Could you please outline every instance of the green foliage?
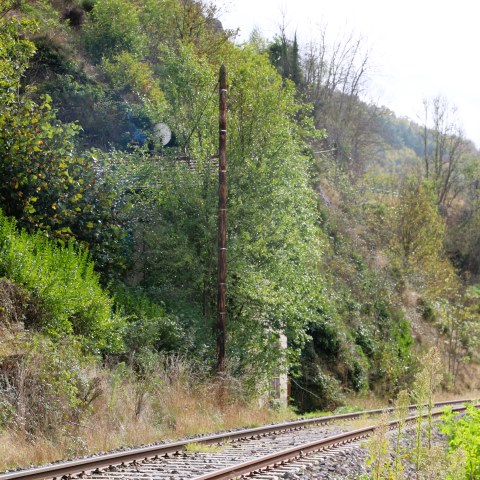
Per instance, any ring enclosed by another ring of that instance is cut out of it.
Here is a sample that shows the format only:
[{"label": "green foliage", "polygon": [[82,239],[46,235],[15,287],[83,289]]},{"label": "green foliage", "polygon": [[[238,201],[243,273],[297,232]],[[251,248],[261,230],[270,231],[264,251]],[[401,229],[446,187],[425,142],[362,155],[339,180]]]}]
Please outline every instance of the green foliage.
[{"label": "green foliage", "polygon": [[199,57],[216,58],[225,58],[225,53],[232,49],[228,39],[234,35],[234,31],[222,29],[218,20],[219,10],[213,2],[202,1],[154,0],[146,0],[140,15],[142,25],[145,30],[148,47],[148,58],[152,64],[161,63],[162,55],[162,45],[174,50],[187,46],[193,49]]},{"label": "green foliage", "polygon": [[158,122],[173,123],[165,114],[166,105],[163,96],[163,83],[176,83],[177,79],[162,73],[163,57],[188,46],[200,56],[221,56],[229,45],[227,40],[233,33],[219,28],[216,7],[211,3],[170,0],[154,0],[145,2],[119,1],[97,1],[81,34],[82,43],[95,59],[97,69],[83,68],[81,62],[77,62],[77,72],[67,76],[57,76],[55,69],[50,70],[50,77],[42,89],[54,96],[54,104],[65,121],[78,120],[84,131],[80,134],[88,145],[108,149],[112,143],[118,148],[125,148],[131,141],[142,142],[153,134],[152,126]]},{"label": "green foliage", "polygon": [[461,365],[477,357],[478,346],[480,341],[480,304],[478,296],[475,295],[475,285],[466,290],[465,294],[457,297],[455,303],[451,303],[447,301],[436,302],[435,309],[437,318],[436,325],[439,330],[445,335],[445,352],[447,356],[447,365],[449,377],[449,388],[455,389],[458,376]]},{"label": "green foliage", "polygon": [[0,153],[2,160],[0,167],[0,175],[2,179],[2,186],[0,192],[0,201],[7,214],[20,218],[36,227],[56,230],[60,233],[70,233],[65,225],[76,207],[75,203],[81,199],[84,191],[83,180],[78,179],[85,164],[85,160],[74,156],[72,139],[78,130],[74,125],[56,125],[54,114],[50,111],[50,99],[46,98],[40,106],[27,98],[23,98],[4,106],[0,119]]},{"label": "green foliage", "polygon": [[291,80],[299,89],[302,85],[303,81],[303,73],[301,67],[301,60],[299,54],[299,48],[296,33],[293,41],[287,39],[282,28],[282,33],[276,36],[273,41],[268,47],[269,58],[271,62],[282,76],[282,78]]},{"label": "green foliage", "polygon": [[[295,116],[298,111],[292,85],[286,86],[267,60],[248,49],[243,51],[232,49],[229,53],[230,110],[229,173],[229,350],[232,373],[252,379],[264,379],[279,367],[285,368],[284,354],[293,362],[296,350],[304,341],[306,328],[316,307],[317,300],[322,298],[322,281],[316,270],[320,257],[322,236],[316,225],[316,202],[310,186],[309,174],[311,159],[303,153],[302,136],[311,126],[297,124]],[[142,238],[144,252],[139,261],[144,267],[142,284],[155,302],[164,301],[168,309],[176,313],[196,341],[196,354],[213,357],[212,329],[215,305],[217,170],[212,161],[217,152],[217,69],[195,55],[193,46],[178,49],[164,49],[161,77],[172,79],[161,87],[169,104],[169,125],[175,133],[179,150],[187,153],[185,160],[162,158],[156,160],[137,154],[135,161],[139,168],[135,175],[146,186],[131,197],[136,206],[136,213],[143,220],[136,231]],[[278,349],[278,336],[285,331],[290,341],[290,351],[283,353]]]},{"label": "green foliage", "polygon": [[35,297],[44,313],[38,317],[29,318],[33,323],[26,326],[43,332],[56,339],[71,334],[81,336],[85,346],[92,351],[117,351],[123,346],[118,332],[121,325],[120,318],[112,313],[112,301],[100,286],[98,276],[93,269],[93,264],[85,252],[75,248],[71,242],[65,247],[57,246],[41,234],[30,235],[25,232],[18,232],[13,222],[0,213],[0,274],[9,278],[21,285]]},{"label": "green foliage", "polygon": [[[394,283],[384,272],[367,264],[365,252],[344,233],[350,226],[349,222],[360,220],[356,209],[344,211],[339,216],[333,209],[329,211],[322,211],[322,227],[329,240],[322,269],[328,273],[325,289],[329,296],[328,308],[323,302],[308,331],[311,338],[302,354],[302,370],[305,374],[296,380],[306,390],[315,391],[310,379],[310,370],[319,368],[333,375],[343,388],[358,392],[371,388],[390,396],[411,383],[414,359],[412,355],[413,342],[408,319],[398,306],[392,293]],[[295,400],[305,404],[318,402],[314,396],[293,386],[292,390]]]},{"label": "green foliage", "polygon": [[414,342],[410,330],[410,325],[403,313],[391,307],[390,306],[388,316],[383,319],[383,324],[379,336],[377,332],[376,339],[378,343],[378,350],[372,361],[372,366],[370,378],[371,383],[382,387],[387,393],[394,393],[406,386],[411,382],[412,378],[414,359],[412,352]]},{"label": "green foliage", "polygon": [[[202,1],[158,0],[101,0],[81,3],[90,12],[80,30],[57,25],[50,35],[38,37],[38,54],[27,73],[43,83],[39,92],[51,92],[53,101],[18,85],[35,47],[21,56],[23,37],[11,36],[20,69],[12,70],[12,96],[4,109],[4,150],[9,159],[3,164],[4,208],[30,230],[40,228],[65,240],[73,236],[88,246],[105,283],[126,270],[125,282],[139,287],[116,290],[116,309],[129,320],[122,331],[129,360],[141,374],[151,363],[152,355],[164,350],[186,351],[204,365],[212,366],[215,348],[216,256],[218,125],[218,63],[225,63],[228,73],[228,338],[229,372],[253,388],[267,388],[268,378],[281,371],[304,369],[297,383],[314,393],[304,404],[336,404],[342,402],[342,389],[362,392],[374,383],[382,390],[397,390],[411,376],[411,340],[408,324],[391,293],[392,281],[372,268],[368,255],[349,236],[350,229],[339,227],[318,208],[318,198],[313,188],[315,164],[311,146],[323,143],[324,135],[313,128],[311,106],[300,103],[297,86],[303,86],[314,104],[317,124],[330,127],[339,163],[365,155],[366,118],[374,115],[375,107],[363,109],[356,95],[362,72],[354,71],[359,46],[352,37],[346,44],[352,75],[336,87],[327,82],[329,59],[310,58],[318,80],[304,78],[298,43],[284,38],[269,50],[280,54],[276,67],[286,58],[288,72],[281,76],[270,62],[258,38],[256,44],[239,48],[228,41],[232,33],[218,28],[216,6]],[[155,146],[153,125],[166,122],[174,134],[174,147]],[[362,210],[349,179],[344,175],[345,196],[358,213]],[[67,315],[52,330],[74,331],[74,322]],[[106,149],[77,154],[77,140]],[[62,47],[55,34],[66,40],[81,42],[80,48]],[[289,345],[286,351],[279,349],[279,335],[287,334]],[[350,99],[336,94],[337,88],[352,89]],[[83,130],[57,120],[78,120]],[[18,145],[19,154],[12,154],[9,144]],[[83,56],[86,49],[95,64]],[[59,108],[58,117],[51,105]]]},{"label": "green foliage", "polygon": [[306,326],[315,320],[319,304],[325,302],[323,279],[318,273],[323,245],[323,236],[317,225],[316,201],[312,191],[310,173],[313,160],[304,153],[302,135],[316,135],[309,124],[300,124],[295,120],[300,107],[295,101],[295,91],[291,83],[284,84],[281,78],[267,62],[250,49],[245,49],[240,56],[238,50],[229,65],[231,87],[230,146],[228,154],[230,161],[230,182],[229,186],[231,227],[229,233],[232,275],[229,287],[232,297],[233,339],[237,333],[240,341],[236,345],[238,355],[247,336],[260,342],[269,332],[286,331],[292,351],[304,342]]},{"label": "green foliage", "polygon": [[100,62],[102,58],[106,58],[124,51],[129,51],[135,54],[139,54],[143,50],[146,39],[140,25],[138,8],[135,3],[125,0],[97,0],[95,3],[91,12],[91,20],[86,26],[84,30],[84,38],[85,44],[89,52],[96,61]]},{"label": "green foliage", "polygon": [[[25,71],[28,59],[32,56],[35,51],[35,47],[32,42],[19,36],[19,33],[23,31],[35,31],[36,27],[34,23],[27,21],[22,21],[14,19],[8,19],[2,18],[0,21],[0,43],[1,47],[0,54],[0,64],[2,75],[0,82],[0,98],[3,109],[3,104],[15,98],[16,90],[19,78]],[[4,2],[2,5],[2,13],[8,12],[8,8],[14,4],[14,2]]]},{"label": "green foliage", "polygon": [[[433,437],[434,425],[432,412],[433,408],[433,397],[440,384],[442,366],[438,349],[432,348],[421,359],[422,368],[416,375],[412,393],[413,401],[421,406],[417,410],[416,425],[412,432],[406,429],[406,420],[409,415],[409,394],[405,390],[400,392],[395,403],[395,413],[399,422],[395,439],[390,439],[387,434],[388,430],[387,419],[384,415],[367,444],[369,455],[367,463],[370,467],[370,472],[360,478],[367,480],[398,480],[406,478],[408,472],[408,479],[413,475],[417,478],[437,478],[456,479],[460,478],[459,473],[464,464],[462,455],[451,455],[447,458],[444,446],[434,444]],[[414,434],[413,445],[409,441],[409,436]]]},{"label": "green foliage", "polygon": [[169,79],[161,86],[169,105],[167,112],[169,126],[176,135],[178,144],[181,149],[178,154],[187,153],[187,157],[199,162],[198,169],[205,169],[212,173],[213,165],[208,165],[207,159],[216,153],[218,140],[215,136],[217,123],[212,121],[218,114],[217,95],[217,73],[214,66],[197,57],[192,46],[187,45],[179,47],[178,51],[170,48],[165,48],[163,54],[164,61],[159,73],[162,78]]},{"label": "green foliage", "polygon": [[76,147],[76,138],[80,128],[74,124],[61,124],[51,108],[51,99],[47,96],[38,102],[32,99],[33,90],[27,86],[24,91],[21,87],[22,77],[35,50],[33,44],[21,36],[28,29],[33,29],[31,22],[2,18],[0,22],[0,55],[4,55],[0,59],[4,72],[0,94],[0,206],[7,215],[15,217],[21,226],[31,231],[39,229],[45,231],[50,235],[67,240],[73,237],[90,244],[93,248],[95,257],[105,272],[111,271],[112,266],[120,267],[119,256],[114,254],[123,237],[118,224],[111,214],[112,203],[115,196],[115,188],[104,189],[108,180],[96,161],[86,155],[78,155]]},{"label": "green foliage", "polygon": [[[411,379],[413,359],[411,350],[413,345],[408,319],[397,305],[392,294],[393,282],[382,270],[367,264],[365,251],[357,246],[343,233],[349,226],[349,216],[354,215],[358,220],[358,214],[355,208],[352,213],[349,209],[339,217],[332,211],[323,220],[323,226],[330,239],[330,250],[325,262],[325,268],[329,273],[329,288],[336,313],[331,317],[337,321],[329,322],[342,346],[338,351],[345,352],[336,362],[347,365],[347,375],[343,377],[348,381],[356,376],[351,373],[362,371],[360,378],[366,378],[368,384],[390,395],[408,384]],[[319,344],[316,350],[320,352],[330,352],[326,345]],[[323,333],[319,336],[325,341],[330,335]],[[351,388],[355,388],[355,383],[346,383]],[[343,339],[339,332],[346,332]]]},{"label": "green foliage", "polygon": [[[478,427],[480,423],[480,410],[473,405],[467,405],[467,413],[459,418],[458,415],[453,413],[451,407],[447,407],[444,415],[442,418],[443,423],[441,427],[441,431],[448,436],[449,451],[453,454],[459,450],[465,452],[466,461],[463,479],[468,480],[480,479],[480,432]],[[453,476],[448,479],[454,480]]]},{"label": "green foliage", "polygon": [[[113,88],[120,94],[132,94],[136,96],[144,110],[137,113],[132,112],[138,116],[144,114],[153,123],[157,122],[161,120],[166,106],[164,96],[160,88],[158,80],[154,78],[153,73],[149,65],[136,59],[131,53],[124,51],[115,56],[111,61],[105,59],[102,65],[105,72],[109,75]],[[136,104],[129,98],[132,108]]]},{"label": "green foliage", "polygon": [[476,285],[471,285],[467,290],[466,294],[472,299],[480,299],[480,284],[474,284]]},{"label": "green foliage", "polygon": [[165,307],[155,303],[140,289],[136,289],[118,284],[114,290],[114,296],[115,306],[119,313],[127,322],[123,332],[124,341],[127,353],[134,356],[146,351],[156,352],[165,351],[180,351],[187,348],[185,336],[177,318],[167,313]]},{"label": "green foliage", "polygon": [[370,475],[368,476],[369,480],[389,480],[395,478],[391,463],[390,454],[389,455],[390,440],[388,434],[388,417],[386,413],[383,413],[373,435],[369,440],[367,444],[369,455],[366,462],[371,471]]},{"label": "green foliage", "polygon": [[118,269],[119,258],[115,256],[115,251],[121,242],[122,234],[117,222],[110,212],[116,189],[105,190],[108,179],[97,167],[95,159],[76,155],[74,140],[78,129],[74,124],[62,125],[57,121],[47,98],[41,106],[28,99],[22,99],[11,109],[5,109],[0,117],[0,152],[2,159],[0,166],[0,176],[2,183],[0,189],[0,204],[7,215],[17,218],[20,225],[32,231],[37,229],[45,231],[54,236],[67,240],[74,237],[91,245],[100,267],[108,272],[114,264]]},{"label": "green foliage", "polygon": [[302,378],[292,380],[292,395],[294,399],[296,408],[301,414],[323,409],[332,410],[344,404],[345,400],[341,384],[338,380],[328,373],[318,363],[302,364]]},{"label": "green foliage", "polygon": [[398,200],[385,214],[375,219],[377,231],[382,242],[388,250],[394,267],[399,272],[405,288],[410,284],[424,292],[431,299],[442,297],[448,298],[454,295],[458,286],[456,277],[452,266],[445,254],[443,243],[445,235],[445,222],[440,216],[433,196],[427,187],[414,179],[407,179],[401,189]]}]

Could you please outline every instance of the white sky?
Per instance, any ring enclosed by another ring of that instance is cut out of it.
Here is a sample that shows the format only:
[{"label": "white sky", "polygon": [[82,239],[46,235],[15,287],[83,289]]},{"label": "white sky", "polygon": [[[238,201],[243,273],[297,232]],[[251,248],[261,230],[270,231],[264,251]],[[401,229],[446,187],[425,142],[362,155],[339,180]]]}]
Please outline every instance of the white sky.
[{"label": "white sky", "polygon": [[300,44],[313,40],[321,25],[327,26],[327,39],[336,40],[343,33],[352,31],[357,35],[365,38],[365,45],[369,47],[374,70],[371,75],[370,92],[372,99],[377,103],[387,106],[401,116],[407,116],[418,122],[422,111],[422,100],[440,94],[444,95],[452,106],[458,107],[458,117],[466,135],[480,147],[480,2],[476,0],[303,0],[217,0],[216,4],[221,8],[220,20],[225,28],[240,28],[240,40],[247,40],[252,29],[257,26],[265,37],[270,38],[277,33],[284,13],[288,32],[293,36],[295,29]]}]

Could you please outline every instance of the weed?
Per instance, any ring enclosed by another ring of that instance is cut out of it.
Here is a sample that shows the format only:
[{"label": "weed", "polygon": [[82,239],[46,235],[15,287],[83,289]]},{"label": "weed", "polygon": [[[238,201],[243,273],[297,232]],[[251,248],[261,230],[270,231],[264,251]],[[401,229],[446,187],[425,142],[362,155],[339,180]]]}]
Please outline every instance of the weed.
[{"label": "weed", "polygon": [[402,454],[401,441],[405,426],[406,419],[409,414],[409,406],[410,396],[406,390],[402,390],[399,394],[396,401],[394,411],[398,421],[398,426],[396,432],[394,457],[393,474],[393,478],[396,480],[403,478],[403,465],[401,461]]},{"label": "weed", "polygon": [[[432,413],[434,405],[434,395],[440,385],[442,378],[442,364],[439,352],[437,348],[433,346],[424,356],[421,360],[422,370],[417,373],[414,384],[413,393],[413,397],[416,403],[420,405],[418,412],[418,417],[416,423],[415,447],[413,452],[415,465],[418,473],[421,469],[421,463],[428,455],[432,449],[433,414]],[[422,442],[422,434],[426,435],[427,443],[426,447]],[[421,416],[426,412],[427,417],[425,426],[425,421]]]},{"label": "weed", "polygon": [[386,478],[391,478],[392,468],[390,458],[388,428],[388,417],[385,412],[381,417],[378,425],[375,430],[375,434],[371,436],[367,443],[367,447],[369,451],[369,456],[366,463],[371,467],[371,480],[380,480]]},{"label": "weed", "polygon": [[479,428],[480,420],[480,411],[472,405],[468,405],[466,414],[459,418],[453,413],[451,408],[448,408],[443,418],[442,432],[448,436],[449,451],[452,458],[457,459],[456,463],[458,463],[458,456],[464,459],[464,465],[463,470],[465,479],[476,479],[480,478],[480,432]]},{"label": "weed", "polygon": [[[410,399],[407,391],[400,392],[396,401],[394,411],[399,423],[396,433],[393,438],[387,435],[386,422],[386,415],[382,416],[380,423],[371,439],[366,443],[369,451],[368,463],[371,469],[370,473],[362,478],[366,480],[403,480],[409,478],[413,478],[417,480],[442,480],[446,478],[458,480],[457,473],[462,467],[462,456],[460,452],[451,462],[443,446],[433,445],[433,417],[434,395],[440,384],[442,378],[440,354],[436,348],[432,348],[421,360],[422,370],[417,373],[412,394],[415,404],[426,405],[419,408],[418,415],[426,415],[426,418],[418,418],[415,423],[414,431],[413,446],[407,450],[402,444],[406,433],[406,420],[409,414],[408,404]],[[410,476],[412,468],[414,477]]]},{"label": "weed", "polygon": [[191,453],[217,453],[222,451],[222,447],[219,445],[207,445],[195,442],[194,442],[187,444],[184,449],[186,452]]}]

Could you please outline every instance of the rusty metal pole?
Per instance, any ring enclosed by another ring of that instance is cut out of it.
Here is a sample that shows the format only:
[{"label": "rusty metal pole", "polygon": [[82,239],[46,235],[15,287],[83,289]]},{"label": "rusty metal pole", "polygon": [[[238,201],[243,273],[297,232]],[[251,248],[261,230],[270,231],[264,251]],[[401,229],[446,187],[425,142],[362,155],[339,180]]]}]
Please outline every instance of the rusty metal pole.
[{"label": "rusty metal pole", "polygon": [[223,64],[220,69],[219,82],[219,191],[218,224],[218,285],[217,308],[217,373],[223,375],[225,371],[226,318],[226,273],[227,269],[226,258],[227,254],[226,233],[226,198],[227,194],[226,175],[226,149],[227,127],[227,92],[226,69]]}]

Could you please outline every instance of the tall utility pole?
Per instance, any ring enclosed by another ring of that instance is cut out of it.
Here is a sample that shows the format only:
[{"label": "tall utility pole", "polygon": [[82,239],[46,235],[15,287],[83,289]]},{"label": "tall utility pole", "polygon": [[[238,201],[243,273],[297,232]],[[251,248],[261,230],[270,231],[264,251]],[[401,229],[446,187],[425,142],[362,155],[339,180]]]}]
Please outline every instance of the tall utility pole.
[{"label": "tall utility pole", "polygon": [[226,69],[223,64],[220,69],[219,80],[219,105],[220,109],[219,114],[219,196],[218,219],[218,286],[217,309],[217,373],[221,375],[225,373],[225,354],[226,332],[226,258],[227,251],[226,236],[226,197],[227,193],[226,178],[226,149],[227,127],[227,92]]}]

